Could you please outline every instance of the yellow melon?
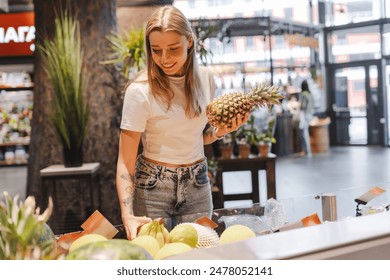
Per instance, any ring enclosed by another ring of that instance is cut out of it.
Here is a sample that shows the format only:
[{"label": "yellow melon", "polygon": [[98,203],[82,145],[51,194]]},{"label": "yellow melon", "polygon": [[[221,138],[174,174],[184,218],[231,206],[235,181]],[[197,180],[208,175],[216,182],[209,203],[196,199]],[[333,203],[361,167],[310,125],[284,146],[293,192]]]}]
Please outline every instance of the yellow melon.
[{"label": "yellow melon", "polygon": [[194,248],[197,244],[198,240],[198,233],[196,229],[191,225],[187,223],[183,223],[174,227],[169,233],[167,237],[167,242],[169,243],[180,242],[185,243]]},{"label": "yellow melon", "polygon": [[71,245],[69,249],[69,253],[84,245],[95,242],[102,241],[106,241],[107,239],[107,238],[99,234],[85,234],[74,241]]},{"label": "yellow melon", "polygon": [[153,237],[148,235],[144,235],[142,236],[138,236],[131,241],[131,243],[139,246],[145,249],[146,250],[154,257],[156,253],[160,250],[160,246],[156,238]]},{"label": "yellow melon", "polygon": [[243,225],[233,225],[224,230],[221,235],[219,243],[222,244],[230,243],[255,237],[256,235],[254,231],[248,227]]},{"label": "yellow melon", "polygon": [[175,242],[173,243],[169,243],[164,245],[156,254],[154,258],[157,260],[161,260],[174,255],[180,254],[193,250],[193,248],[187,244],[185,243],[179,242]]}]

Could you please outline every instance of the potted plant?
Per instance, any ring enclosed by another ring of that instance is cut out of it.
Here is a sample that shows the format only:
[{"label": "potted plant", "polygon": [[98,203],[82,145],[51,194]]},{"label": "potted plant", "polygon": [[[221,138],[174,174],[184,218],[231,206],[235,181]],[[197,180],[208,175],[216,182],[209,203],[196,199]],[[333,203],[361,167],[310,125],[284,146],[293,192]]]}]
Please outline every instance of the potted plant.
[{"label": "potted plant", "polygon": [[249,131],[249,125],[247,124],[243,124],[245,125],[240,126],[236,132],[235,130],[235,141],[237,145],[238,149],[238,154],[240,158],[248,158],[250,153],[250,146]]},{"label": "potted plant", "polygon": [[257,134],[256,136],[256,140],[258,144],[260,156],[263,157],[267,157],[269,153],[271,146],[272,143],[276,143],[276,139],[273,137],[271,132],[269,131],[265,131],[267,132],[262,132]]},{"label": "potted plant", "polygon": [[233,144],[232,135],[229,133],[224,136],[223,139],[219,140],[219,146],[221,153],[221,157],[224,159],[230,159],[232,153],[233,147],[232,142]]},{"label": "potted plant", "polygon": [[257,146],[256,140],[256,136],[259,131],[258,130],[254,124],[254,118],[251,114],[247,122],[247,123],[239,127],[239,128],[236,132],[236,137],[239,150],[239,154],[241,158],[248,158],[251,152],[251,145],[255,144],[255,142]]},{"label": "potted plant", "polygon": [[107,60],[100,62],[103,64],[114,64],[117,70],[127,79],[134,79],[137,73],[145,67],[146,63],[146,56],[144,38],[144,27],[133,27],[129,29],[128,33],[122,35],[114,32],[109,36],[107,38],[110,44],[108,58]]},{"label": "potted plant", "polygon": [[44,68],[47,73],[53,87],[54,97],[54,106],[51,110],[50,115],[50,119],[57,139],[63,148],[64,162],[65,167],[74,167],[81,166],[83,162],[83,145],[87,131],[89,115],[89,107],[84,97],[86,77],[83,66],[83,52],[81,48],[81,41],[79,24],[67,11],[63,11],[55,21],[54,35],[52,39],[45,39],[41,45],[37,46],[43,58]]},{"label": "potted plant", "polygon": [[250,152],[250,147],[251,145],[247,138],[242,138],[237,141],[239,152],[240,159],[241,158],[249,158]]}]

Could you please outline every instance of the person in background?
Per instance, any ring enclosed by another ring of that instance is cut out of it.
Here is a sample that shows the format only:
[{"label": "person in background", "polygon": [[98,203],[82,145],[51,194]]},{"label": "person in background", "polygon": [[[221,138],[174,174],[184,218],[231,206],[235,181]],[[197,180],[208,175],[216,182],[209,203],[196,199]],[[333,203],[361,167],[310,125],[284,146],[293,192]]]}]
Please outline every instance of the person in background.
[{"label": "person in background", "polygon": [[301,144],[302,150],[301,155],[306,155],[310,158],[312,154],[311,151],[310,140],[309,129],[310,123],[313,118],[314,114],[314,100],[309,88],[308,84],[306,80],[304,80],[301,85],[300,102],[300,106],[299,129],[299,136]]},{"label": "person in background", "polygon": [[[247,121],[248,116],[237,116],[231,128],[209,126],[206,114],[206,106],[214,97],[215,87],[214,78],[207,68],[198,66],[196,59],[196,39],[188,19],[174,6],[165,6],[157,9],[147,21],[145,33],[145,43],[147,58],[147,69],[138,74],[136,79],[127,86],[124,97],[118,155],[116,180],[117,190],[121,211],[121,215],[128,239],[136,237],[138,227],[154,219],[162,217],[168,230],[182,222],[193,222],[197,218],[203,216],[211,217],[212,209],[212,198],[206,159],[204,153],[204,145],[211,143],[231,132]],[[137,151],[142,138],[143,152],[139,156]]]},{"label": "person in background", "polygon": [[291,125],[292,135],[293,147],[293,151],[296,152],[302,151],[301,150],[299,136],[299,128],[300,108],[300,104],[299,102],[296,94],[288,94],[287,97],[287,104],[286,106],[288,110],[292,116]]}]

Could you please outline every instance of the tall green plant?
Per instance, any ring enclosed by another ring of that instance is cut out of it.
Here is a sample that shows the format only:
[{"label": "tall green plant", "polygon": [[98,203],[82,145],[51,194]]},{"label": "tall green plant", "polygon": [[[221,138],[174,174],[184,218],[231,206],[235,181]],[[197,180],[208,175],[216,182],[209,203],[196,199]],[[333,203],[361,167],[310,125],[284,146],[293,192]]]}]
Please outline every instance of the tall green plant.
[{"label": "tall green plant", "polygon": [[109,49],[108,59],[100,63],[103,64],[114,64],[117,68],[125,77],[127,79],[131,73],[132,69],[133,69],[137,72],[145,67],[146,63],[146,56],[144,40],[144,28],[142,27],[138,28],[132,27],[127,34],[122,35],[114,32],[110,35],[107,38],[110,44]]},{"label": "tall green plant", "polygon": [[68,149],[75,148],[81,149],[86,135],[88,122],[89,107],[84,98],[85,82],[85,75],[83,69],[83,52],[81,48],[81,40],[79,24],[69,13],[65,11],[60,14],[55,20],[55,28],[53,38],[44,40],[42,45],[37,45],[43,57],[44,67],[53,86],[54,92],[55,105],[51,113],[51,119],[57,139],[63,147]]}]

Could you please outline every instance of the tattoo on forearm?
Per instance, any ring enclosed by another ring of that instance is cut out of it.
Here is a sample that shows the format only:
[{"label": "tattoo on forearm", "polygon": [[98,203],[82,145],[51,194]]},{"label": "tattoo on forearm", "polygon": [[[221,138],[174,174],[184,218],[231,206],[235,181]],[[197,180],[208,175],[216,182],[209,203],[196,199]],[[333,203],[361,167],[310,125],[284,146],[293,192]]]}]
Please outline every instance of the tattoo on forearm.
[{"label": "tattoo on forearm", "polygon": [[134,191],[134,187],[130,186],[128,186],[124,189],[125,191],[125,192],[132,195]]},{"label": "tattoo on forearm", "polygon": [[129,207],[130,205],[130,208],[133,204],[133,197],[131,196],[127,196],[129,197],[126,197],[122,199],[122,203],[125,207]]},{"label": "tattoo on forearm", "polygon": [[128,173],[125,173],[120,176],[120,177],[125,180],[133,184],[134,184],[134,176]]},{"label": "tattoo on forearm", "polygon": [[123,206],[128,207],[132,207],[133,203],[134,184],[134,176],[128,173],[125,173],[121,174],[120,178],[127,182],[131,183],[130,184],[126,183],[127,185],[126,187],[125,185],[123,189],[126,194],[127,194],[126,197],[123,198],[122,201]]}]

